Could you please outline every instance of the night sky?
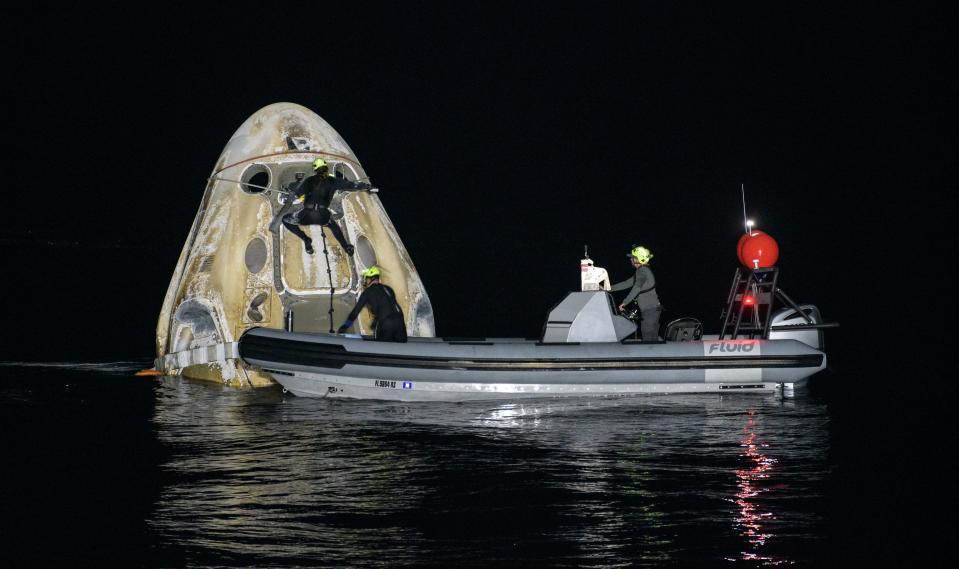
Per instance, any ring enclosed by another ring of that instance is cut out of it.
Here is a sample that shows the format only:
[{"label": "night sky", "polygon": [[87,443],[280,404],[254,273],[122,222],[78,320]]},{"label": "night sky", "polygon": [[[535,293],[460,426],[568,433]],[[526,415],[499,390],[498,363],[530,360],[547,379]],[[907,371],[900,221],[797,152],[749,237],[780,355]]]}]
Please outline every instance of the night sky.
[{"label": "night sky", "polygon": [[[745,185],[748,214],[781,244],[782,287],[796,300],[818,304],[827,319],[843,323],[834,336],[831,362],[853,369],[894,338],[914,339],[928,310],[955,317],[947,270],[954,260],[948,201],[954,189],[955,133],[945,111],[957,101],[948,20],[938,13],[890,13],[807,5],[700,6],[681,10],[650,4],[564,8],[457,3],[456,7],[340,5],[302,4],[285,7],[231,4],[227,12],[165,4],[152,11],[117,3],[72,10],[38,8],[5,22],[4,43],[8,120],[6,206],[0,241],[15,264],[2,281],[7,330],[0,360],[152,358],[155,325],[166,288],[215,161],[237,127],[260,107],[283,100],[307,106],[328,121],[355,151],[374,183],[431,296],[439,334],[450,336],[537,336],[548,308],[577,286],[582,247],[618,282],[632,273],[624,255],[634,242],[651,248],[666,319],[695,315],[713,332],[736,264],[734,245],[743,228],[740,183]],[[931,346],[946,348],[945,334],[929,333]],[[60,325],[74,333],[63,342]]]}]

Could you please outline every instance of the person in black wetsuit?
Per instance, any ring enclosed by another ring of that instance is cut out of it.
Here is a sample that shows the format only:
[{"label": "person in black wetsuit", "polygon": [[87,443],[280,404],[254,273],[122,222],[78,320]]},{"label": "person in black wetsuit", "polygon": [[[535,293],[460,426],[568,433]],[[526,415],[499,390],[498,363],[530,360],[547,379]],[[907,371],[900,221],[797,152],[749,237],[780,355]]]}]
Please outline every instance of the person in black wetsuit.
[{"label": "person in black wetsuit", "polygon": [[374,266],[363,271],[365,290],[360,296],[355,306],[337,332],[344,333],[353,323],[364,306],[370,310],[374,317],[374,339],[380,341],[407,342],[407,335],[403,313],[396,300],[395,294],[392,288],[379,282],[380,274],[380,269]]},{"label": "person in black wetsuit", "polygon": [[353,182],[337,177],[330,173],[328,165],[324,159],[318,158],[313,161],[314,174],[301,182],[294,192],[297,200],[303,200],[303,209],[282,216],[282,223],[290,232],[298,236],[304,242],[306,253],[313,255],[312,239],[298,226],[305,225],[319,225],[329,227],[334,236],[345,251],[352,257],[355,248],[346,240],[337,222],[333,220],[329,206],[336,191],[354,191],[367,190],[372,187],[368,184]]},{"label": "person in black wetsuit", "polygon": [[626,305],[635,300],[638,305],[641,315],[641,333],[643,341],[658,341],[659,320],[662,308],[656,289],[656,280],[648,264],[653,255],[649,250],[641,246],[635,246],[628,255],[635,272],[631,278],[611,286],[610,291],[630,290],[627,296],[619,306],[620,313],[624,311]]}]

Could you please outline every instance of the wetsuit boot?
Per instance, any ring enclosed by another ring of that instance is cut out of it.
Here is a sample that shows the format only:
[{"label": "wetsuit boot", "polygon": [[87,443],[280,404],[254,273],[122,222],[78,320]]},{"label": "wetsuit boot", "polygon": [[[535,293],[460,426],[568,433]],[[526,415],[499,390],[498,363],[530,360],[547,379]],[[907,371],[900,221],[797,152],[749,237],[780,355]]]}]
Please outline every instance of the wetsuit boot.
[{"label": "wetsuit boot", "polygon": [[283,217],[282,222],[283,226],[289,231],[301,239],[304,243],[306,254],[313,255],[315,251],[312,245],[312,240],[295,222],[295,220],[290,215]]},{"label": "wetsuit boot", "polygon": [[330,219],[326,224],[340,245],[351,258],[354,254],[355,248],[346,239],[341,229],[336,221]]}]

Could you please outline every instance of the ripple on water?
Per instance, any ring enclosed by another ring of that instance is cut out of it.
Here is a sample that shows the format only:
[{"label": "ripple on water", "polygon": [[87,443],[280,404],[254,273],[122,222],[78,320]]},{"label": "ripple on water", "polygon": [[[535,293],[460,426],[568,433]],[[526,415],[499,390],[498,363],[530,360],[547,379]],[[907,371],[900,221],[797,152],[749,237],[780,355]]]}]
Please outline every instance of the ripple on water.
[{"label": "ripple on water", "polygon": [[728,560],[752,565],[808,562],[825,520],[821,517],[822,486],[828,472],[825,406],[802,398],[786,402],[767,397],[677,396],[480,403],[405,403],[295,398],[277,389],[238,391],[168,377],[159,384],[154,422],[159,438],[169,449],[166,484],[150,522],[160,540],[185,548],[191,560],[219,559],[225,564],[306,564],[340,563],[375,566],[507,563],[533,559],[559,566],[615,566]]}]

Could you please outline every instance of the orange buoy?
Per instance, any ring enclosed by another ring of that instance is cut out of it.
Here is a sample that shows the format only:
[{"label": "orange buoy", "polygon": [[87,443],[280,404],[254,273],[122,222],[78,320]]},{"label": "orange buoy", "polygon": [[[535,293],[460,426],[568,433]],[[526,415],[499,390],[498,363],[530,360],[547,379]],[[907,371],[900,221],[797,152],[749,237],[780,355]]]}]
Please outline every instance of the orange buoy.
[{"label": "orange buoy", "polygon": [[774,267],[778,259],[779,251],[778,244],[773,237],[759,230],[754,230],[750,233],[743,234],[740,238],[737,245],[737,255],[740,262],[746,267],[750,269]]},{"label": "orange buoy", "polygon": [[737,243],[737,247],[736,251],[737,257],[744,265],[748,264],[743,260],[742,251],[744,243],[754,234],[763,233],[757,230],[750,233],[744,233],[739,239]]}]

